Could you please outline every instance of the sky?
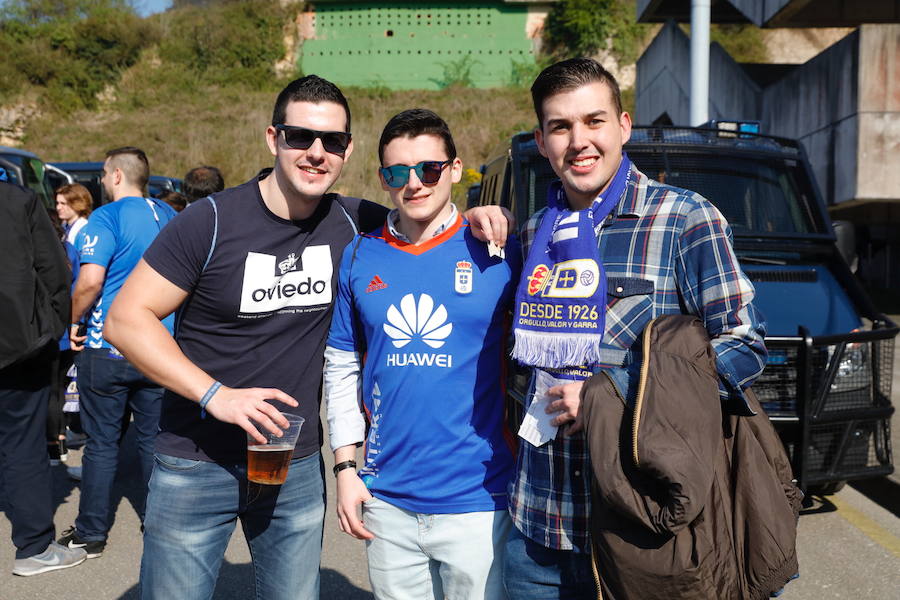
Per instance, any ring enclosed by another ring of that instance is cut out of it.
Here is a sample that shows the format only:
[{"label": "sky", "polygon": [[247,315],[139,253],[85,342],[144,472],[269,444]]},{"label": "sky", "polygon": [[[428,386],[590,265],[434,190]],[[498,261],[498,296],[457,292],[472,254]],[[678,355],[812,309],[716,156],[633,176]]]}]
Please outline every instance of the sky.
[{"label": "sky", "polygon": [[169,0],[134,0],[134,5],[140,15],[145,16],[163,11],[170,7],[173,1]]}]

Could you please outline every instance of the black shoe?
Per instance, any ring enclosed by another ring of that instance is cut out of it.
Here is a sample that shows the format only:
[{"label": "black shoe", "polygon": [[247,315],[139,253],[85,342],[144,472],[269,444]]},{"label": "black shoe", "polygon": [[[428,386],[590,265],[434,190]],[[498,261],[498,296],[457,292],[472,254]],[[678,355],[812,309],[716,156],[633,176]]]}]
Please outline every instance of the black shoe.
[{"label": "black shoe", "polygon": [[72,526],[64,532],[62,536],[57,541],[57,543],[71,549],[82,548],[86,551],[88,559],[100,557],[105,549],[106,541],[85,541],[80,539],[74,526]]}]

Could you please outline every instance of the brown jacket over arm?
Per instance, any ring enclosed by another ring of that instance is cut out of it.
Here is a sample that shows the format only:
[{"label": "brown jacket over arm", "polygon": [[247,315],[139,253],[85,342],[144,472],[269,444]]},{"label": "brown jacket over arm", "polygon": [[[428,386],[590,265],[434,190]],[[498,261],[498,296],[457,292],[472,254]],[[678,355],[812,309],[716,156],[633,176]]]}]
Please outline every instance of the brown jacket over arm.
[{"label": "brown jacket over arm", "polygon": [[609,377],[602,373],[589,379],[582,392],[582,406],[593,471],[592,536],[596,562],[604,600],[765,598],[782,587],[797,570],[795,544],[799,491],[793,486],[787,457],[770,423],[756,404],[757,417],[722,417],[714,355],[702,323],[694,317],[675,315],[658,318],[649,324],[644,335],[644,360],[635,407],[626,406]]}]

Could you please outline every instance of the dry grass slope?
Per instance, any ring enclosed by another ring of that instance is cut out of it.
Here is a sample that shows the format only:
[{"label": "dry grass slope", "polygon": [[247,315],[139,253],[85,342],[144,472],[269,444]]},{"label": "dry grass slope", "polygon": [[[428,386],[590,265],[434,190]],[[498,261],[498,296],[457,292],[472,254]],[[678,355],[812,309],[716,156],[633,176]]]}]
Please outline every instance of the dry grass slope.
[{"label": "dry grass slope", "polygon": [[[176,72],[147,55],[124,75],[112,99],[97,111],[80,111],[66,118],[54,117],[38,119],[30,124],[25,145],[49,161],[101,160],[106,149],[126,145],[140,146],[148,153],[153,173],[180,177],[189,169],[202,164],[216,165],[223,171],[228,185],[239,184],[273,162],[263,138],[275,97],[286,81],[274,81],[264,89],[251,89],[238,82],[226,87],[195,83],[188,74]],[[349,88],[344,90],[352,107],[355,148],[335,189],[341,193],[387,202],[377,180],[377,140],[386,121],[400,110],[416,107],[430,108],[448,120],[465,167],[476,169],[515,132],[532,128],[535,121],[527,89],[491,89],[450,88],[439,92]],[[458,185],[453,200],[459,204],[464,202],[465,185]]]}]

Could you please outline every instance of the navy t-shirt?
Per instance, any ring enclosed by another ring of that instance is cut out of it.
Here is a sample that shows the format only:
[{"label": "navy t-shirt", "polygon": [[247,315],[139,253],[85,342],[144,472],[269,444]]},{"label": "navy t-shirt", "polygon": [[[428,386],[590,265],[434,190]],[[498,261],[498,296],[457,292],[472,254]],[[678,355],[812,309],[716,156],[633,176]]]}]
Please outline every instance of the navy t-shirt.
[{"label": "navy t-shirt", "polygon": [[[256,178],[246,183],[214,195],[214,202],[204,198],[191,204],[164,229],[143,257],[148,264],[165,278],[191,295],[177,314],[175,338],[184,354],[196,365],[229,388],[275,387],[294,397],[300,405],[295,408],[273,401],[280,411],[296,413],[306,419],[293,455],[302,458],[318,450],[322,443],[319,409],[324,347],[332,314],[342,251],[358,230],[368,231],[383,223],[388,209],[364,200],[327,194],[311,217],[300,221],[283,220],[265,207]],[[167,390],[164,398],[156,451],[180,457],[220,462],[242,461],[246,456],[246,433],[239,427],[202,414],[199,405]]]}]

